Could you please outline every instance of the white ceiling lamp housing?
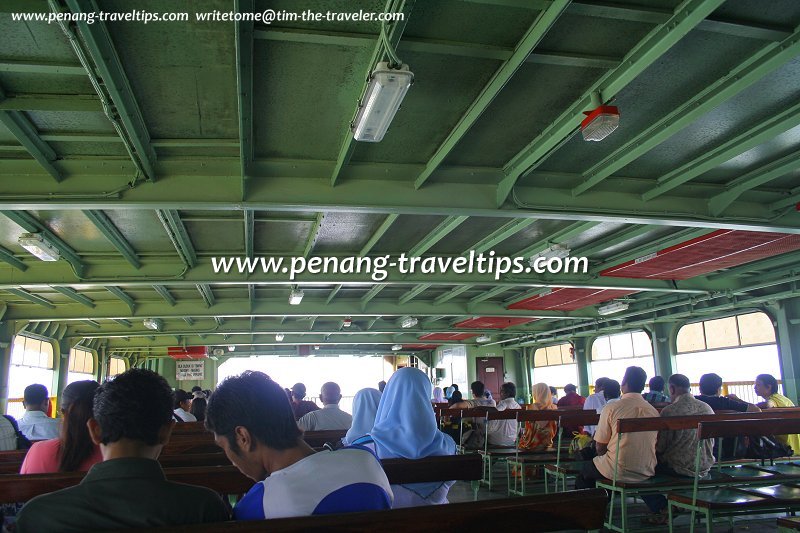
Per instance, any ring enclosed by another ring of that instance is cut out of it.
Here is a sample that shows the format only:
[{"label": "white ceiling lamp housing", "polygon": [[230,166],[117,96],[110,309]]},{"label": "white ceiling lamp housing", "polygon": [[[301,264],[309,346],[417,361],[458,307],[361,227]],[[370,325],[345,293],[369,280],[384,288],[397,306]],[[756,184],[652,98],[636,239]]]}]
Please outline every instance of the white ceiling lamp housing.
[{"label": "white ceiling lamp housing", "polygon": [[492,338],[488,335],[482,335],[476,338],[476,342],[481,343],[485,343],[490,341],[491,339]]},{"label": "white ceiling lamp housing", "polygon": [[279,342],[283,341],[284,337],[284,334],[280,333],[279,333],[275,335],[275,339],[278,343]]},{"label": "white ceiling lamp housing", "polygon": [[233,345],[228,345],[227,348],[229,352],[234,352],[235,350],[235,346]]},{"label": "white ceiling lamp housing", "polygon": [[22,233],[18,239],[18,244],[42,261],[57,261],[60,257],[60,253],[56,247],[39,233]]},{"label": "white ceiling lamp housing", "polygon": [[402,320],[401,325],[401,327],[406,329],[411,328],[417,325],[419,320],[413,317],[406,317]]},{"label": "white ceiling lamp housing", "polygon": [[294,305],[299,305],[303,298],[304,294],[302,290],[292,290],[290,294],[289,300],[289,304]]},{"label": "white ceiling lamp housing", "polygon": [[581,132],[585,141],[601,141],[615,131],[619,125],[620,115],[618,107],[603,105],[601,96],[597,91],[591,94],[591,101],[594,109],[583,113],[588,116],[581,122]]},{"label": "white ceiling lamp housing", "polygon": [[366,142],[380,142],[384,136],[402,102],[405,95],[413,81],[414,75],[409,69],[408,65],[404,64],[397,68],[391,68],[387,62],[379,62],[372,73],[369,84],[352,126],[354,140]]},{"label": "white ceiling lamp housing", "polygon": [[163,320],[156,318],[147,318],[143,320],[143,326],[148,329],[155,331],[160,331],[163,326]]},{"label": "white ceiling lamp housing", "polygon": [[398,351],[402,349],[404,347],[400,344],[396,344],[391,347],[391,349],[394,351]]},{"label": "white ceiling lamp housing", "polygon": [[349,317],[348,317],[343,320],[342,325],[343,327],[348,328],[352,325],[352,319]]},{"label": "white ceiling lamp housing", "polygon": [[538,258],[550,259],[557,258],[564,258],[569,257],[572,249],[560,244],[554,244],[541,251],[531,257],[530,263],[532,267]]},{"label": "white ceiling lamp housing", "polygon": [[627,310],[629,307],[629,303],[622,301],[612,301],[603,305],[598,308],[598,314],[602,316],[613,314]]}]

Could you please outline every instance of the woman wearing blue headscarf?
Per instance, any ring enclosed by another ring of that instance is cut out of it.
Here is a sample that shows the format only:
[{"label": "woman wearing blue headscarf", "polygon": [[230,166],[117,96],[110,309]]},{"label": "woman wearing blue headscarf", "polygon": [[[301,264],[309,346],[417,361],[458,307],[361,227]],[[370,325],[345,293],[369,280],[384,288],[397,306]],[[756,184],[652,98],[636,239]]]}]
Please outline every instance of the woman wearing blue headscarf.
[{"label": "woman wearing blue headscarf", "polygon": [[[390,458],[417,459],[432,456],[453,455],[455,451],[455,443],[452,438],[439,431],[430,402],[431,392],[431,383],[425,373],[415,368],[407,367],[396,371],[388,382],[380,400],[374,425],[368,437],[358,440],[354,443],[372,448],[381,459]],[[392,485],[394,496],[394,508],[447,503],[446,496],[454,481],[441,482]]]},{"label": "woman wearing blue headscarf", "polygon": [[442,403],[446,402],[446,397],[445,399],[444,393],[441,387],[435,387],[433,390],[433,402],[436,403]]},{"label": "woman wearing blue headscarf", "polygon": [[346,435],[342,440],[343,444],[348,445],[352,444],[357,439],[370,433],[375,421],[376,414],[382,393],[376,389],[370,388],[365,388],[358,391],[354,398],[352,412],[353,417],[351,426]]}]

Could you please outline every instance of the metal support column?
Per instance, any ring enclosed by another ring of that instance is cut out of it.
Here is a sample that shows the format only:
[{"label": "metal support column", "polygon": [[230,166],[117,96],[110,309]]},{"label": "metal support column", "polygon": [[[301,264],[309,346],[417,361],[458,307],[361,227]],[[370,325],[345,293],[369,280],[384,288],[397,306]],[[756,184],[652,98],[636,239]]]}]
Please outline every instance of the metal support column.
[{"label": "metal support column", "polygon": [[653,348],[655,367],[657,375],[662,376],[666,381],[670,376],[676,372],[675,352],[673,345],[672,337],[674,333],[675,324],[658,322],[652,325],[650,331]]},{"label": "metal support column", "polygon": [[800,297],[781,301],[774,307],[774,316],[777,322],[776,334],[783,382],[783,393],[797,405],[800,392],[800,329],[798,325],[800,318]]},{"label": "metal support column", "polygon": [[591,382],[589,363],[589,349],[590,343],[588,338],[580,337],[573,340],[574,354],[574,359],[577,369],[579,395],[586,397],[590,394],[589,389]]}]

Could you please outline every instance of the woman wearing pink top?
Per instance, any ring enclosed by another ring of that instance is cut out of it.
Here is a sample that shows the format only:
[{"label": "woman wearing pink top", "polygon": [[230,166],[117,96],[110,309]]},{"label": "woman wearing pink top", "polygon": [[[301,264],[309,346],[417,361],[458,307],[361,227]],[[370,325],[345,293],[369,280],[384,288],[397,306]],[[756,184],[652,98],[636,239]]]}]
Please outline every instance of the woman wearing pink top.
[{"label": "woman wearing pink top", "polygon": [[99,447],[92,443],[87,427],[87,422],[92,415],[94,393],[100,385],[95,381],[88,380],[75,382],[67,386],[62,393],[62,418],[59,438],[36,442],[27,453],[21,468],[20,474],[32,474],[79,471],[88,471],[92,465],[102,461]]}]

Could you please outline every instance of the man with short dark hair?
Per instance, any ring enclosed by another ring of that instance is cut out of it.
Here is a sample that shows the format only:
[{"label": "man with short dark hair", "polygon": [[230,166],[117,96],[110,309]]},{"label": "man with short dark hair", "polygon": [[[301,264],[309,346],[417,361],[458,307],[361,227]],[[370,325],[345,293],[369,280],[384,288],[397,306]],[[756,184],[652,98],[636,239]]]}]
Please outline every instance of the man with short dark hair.
[{"label": "man with short dark hair", "polygon": [[48,531],[75,532],[184,525],[228,520],[228,509],[218,495],[209,489],[167,481],[157,459],[164,445],[168,442],[174,423],[172,419],[173,393],[166,380],[152,371],[132,368],[100,386],[95,393],[93,415],[87,424],[91,439],[101,450],[104,462],[94,465],[78,485],[34,498],[25,505],[18,516],[16,526],[19,533]]},{"label": "man with short dark hair", "polygon": [[318,405],[312,401],[306,400],[304,399],[306,395],[306,386],[302,383],[295,383],[291,389],[292,403],[292,407],[295,419],[298,420],[308,413],[319,409]]},{"label": "man with short dark hair", "polygon": [[[516,443],[518,424],[516,420],[498,420],[490,421],[488,425],[488,442],[490,446],[514,446]],[[516,386],[513,382],[502,383],[500,390],[500,400],[496,406],[498,411],[502,411],[508,409],[520,409],[521,407],[516,400]]]},{"label": "man with short dark hair", "polygon": [[761,409],[756,405],[742,401],[734,395],[722,396],[720,394],[723,383],[723,379],[718,375],[714,373],[709,373],[701,376],[699,383],[699,387],[700,395],[696,396],[697,399],[710,405],[713,410],[731,410],[741,412],[761,412]]},{"label": "man with short dark hair", "polygon": [[197,418],[190,411],[193,398],[189,393],[181,389],[177,389],[174,394],[175,394],[174,408],[173,413],[177,422],[196,422]]},{"label": "man with short dark hair", "polygon": [[326,382],[321,386],[320,398],[323,404],[323,408],[306,414],[298,420],[297,425],[304,431],[341,430],[348,430],[352,424],[352,416],[339,408],[339,403],[342,397],[339,385],[333,382]]},{"label": "man with short dark hair", "polygon": [[315,453],[302,439],[302,435],[293,418],[291,408],[281,387],[261,372],[247,371],[240,375],[225,379],[210,398],[206,416],[206,425],[215,435],[215,440],[235,466],[246,476],[258,482],[235,506],[234,515],[237,520],[250,520],[387,509],[391,507],[393,494],[380,462],[372,452],[362,447],[346,447],[335,451],[327,450]]},{"label": "man with short dark hair", "polygon": [[50,402],[47,388],[41,384],[33,384],[26,387],[24,391],[23,405],[26,410],[25,414],[20,419],[17,423],[22,434],[30,440],[45,440],[59,438],[59,424],[57,420],[48,416],[47,413]]},{"label": "man with short dark hair", "polygon": [[653,376],[649,382],[649,392],[642,394],[642,397],[651,404],[661,404],[670,402],[670,397],[664,394],[664,387],[665,385],[664,378],[660,376]]},{"label": "man with short dark hair", "polygon": [[655,408],[643,399],[641,394],[646,382],[646,372],[640,367],[632,366],[627,368],[621,386],[622,396],[620,400],[608,404],[603,408],[594,438],[598,455],[592,461],[585,464],[576,479],[575,488],[589,488],[594,486],[597,479],[613,479],[615,471],[617,481],[639,482],[654,476],[656,462],[655,445],[658,432],[647,432],[625,433],[618,440],[617,421],[624,418],[658,417],[659,413]]},{"label": "man with short dark hair", "polygon": [[[603,392],[605,385],[609,378],[605,377],[599,377],[595,381],[594,393],[587,397],[582,408],[585,410],[595,410],[599,415],[606,403],[606,399]],[[588,425],[583,427],[584,432],[590,435],[594,435],[597,426],[592,425]]]},{"label": "man with short dark hair", "polygon": [[382,380],[378,382],[378,388],[379,392],[383,393],[386,386],[386,381]]}]

